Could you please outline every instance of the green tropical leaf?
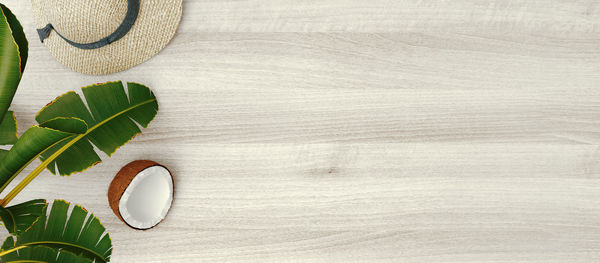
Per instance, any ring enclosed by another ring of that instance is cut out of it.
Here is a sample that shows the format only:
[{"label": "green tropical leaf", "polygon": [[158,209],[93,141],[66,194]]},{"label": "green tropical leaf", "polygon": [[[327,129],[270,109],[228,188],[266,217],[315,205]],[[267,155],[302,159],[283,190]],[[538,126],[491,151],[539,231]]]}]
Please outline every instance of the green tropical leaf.
[{"label": "green tropical leaf", "polygon": [[59,142],[75,135],[84,133],[87,129],[85,122],[76,118],[56,118],[43,123],[38,126],[34,126],[28,129],[4,157],[0,162],[0,192],[15,178],[18,173],[32,161],[36,159],[43,152]]},{"label": "green tropical leaf", "polygon": [[0,149],[0,161],[7,155],[8,151],[9,150]]},{"label": "green tropical leaf", "polygon": [[11,103],[16,91],[26,64],[28,53],[28,43],[22,28],[19,22],[9,9],[0,3],[0,8],[2,12],[0,19],[0,120],[3,120],[6,113]]},{"label": "green tropical leaf", "polygon": [[41,246],[53,248],[62,252],[65,251],[72,253],[77,256],[96,262],[109,262],[112,251],[112,243],[109,234],[107,233],[97,217],[90,213],[80,206],[76,205],[70,209],[70,204],[62,200],[57,200],[53,202],[49,215],[47,217],[45,208],[42,215],[30,229],[16,236],[16,240],[12,248],[20,252],[25,247],[36,247]]},{"label": "green tropical leaf", "polygon": [[0,122],[0,145],[10,145],[14,144],[17,140],[17,124],[14,112],[10,111],[4,115],[4,119]]},{"label": "green tropical leaf", "polygon": [[0,252],[8,250],[15,247],[14,246],[15,241],[13,236],[8,236],[5,240],[0,249]]},{"label": "green tropical leaf", "polygon": [[19,234],[25,231],[35,223],[40,217],[45,210],[47,205],[46,201],[43,199],[36,199],[23,203],[13,206],[4,208],[0,206],[0,218],[4,224],[4,225],[10,234],[15,235]]},{"label": "green tropical leaf", "polygon": [[3,263],[20,263],[24,262],[45,263],[92,263],[92,261],[83,257],[78,256],[72,253],[48,247],[40,246],[35,247],[26,247],[1,257]]},{"label": "green tropical leaf", "polygon": [[28,41],[25,34],[21,24],[14,14],[4,4],[0,4],[3,13],[10,27],[13,38],[18,47],[19,51],[20,59],[20,70],[22,75],[25,68],[28,56]]},{"label": "green tropical leaf", "polygon": [[53,174],[67,175],[84,170],[100,162],[100,158],[93,148],[92,144],[105,153],[110,156],[121,146],[130,141],[133,137],[141,132],[137,124],[146,128],[156,115],[158,110],[158,103],[152,91],[146,86],[135,83],[127,83],[127,94],[121,81],[93,85],[82,88],[83,93],[87,103],[88,109],[79,95],[72,91],[59,97],[40,111],[36,117],[37,121],[41,123],[57,117],[75,117],[83,120],[87,123],[89,128],[85,133],[61,142],[42,154],[41,158]]}]

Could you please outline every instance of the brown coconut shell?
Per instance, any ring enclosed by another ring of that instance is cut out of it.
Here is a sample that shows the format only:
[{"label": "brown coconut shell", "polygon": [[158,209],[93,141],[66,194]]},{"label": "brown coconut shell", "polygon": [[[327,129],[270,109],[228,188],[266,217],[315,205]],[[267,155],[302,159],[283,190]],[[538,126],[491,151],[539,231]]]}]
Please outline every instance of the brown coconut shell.
[{"label": "brown coconut shell", "polygon": [[[116,175],[112,181],[109,187],[107,196],[108,198],[109,204],[114,213],[120,220],[131,228],[138,229],[128,224],[122,217],[120,213],[119,208],[120,200],[125,191],[132,181],[139,173],[148,168],[156,166],[160,166],[164,168],[172,175],[170,171],[164,166],[156,162],[149,160],[136,160],[124,166]],[[174,195],[174,191],[170,194]]]}]

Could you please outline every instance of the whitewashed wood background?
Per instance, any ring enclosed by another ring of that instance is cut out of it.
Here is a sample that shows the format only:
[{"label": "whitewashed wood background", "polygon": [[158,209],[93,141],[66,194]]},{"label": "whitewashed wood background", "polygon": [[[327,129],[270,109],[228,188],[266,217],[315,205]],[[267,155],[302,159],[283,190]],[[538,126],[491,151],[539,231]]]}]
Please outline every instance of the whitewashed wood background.
[{"label": "whitewashed wood background", "polygon": [[[13,105],[22,132],[33,123],[35,112],[58,95],[92,83],[117,80],[142,82],[156,90],[161,112],[148,130],[99,166],[70,178],[55,177],[46,172],[33,182],[16,201],[38,198],[61,198],[79,203],[95,213],[109,230],[114,243],[113,262],[566,262],[599,262],[600,254],[600,2],[594,0],[460,0],[450,1],[382,0],[185,0],[183,21],[174,40],[161,54],[134,69],[108,76],[85,76],[68,70],[54,60],[36,37],[29,0],[3,0],[20,18],[31,43],[29,64]],[[175,174],[177,191],[174,206],[165,223],[147,232],[128,229],[112,213],[106,201],[107,186],[120,167],[135,159],[151,159],[169,166]]]}]

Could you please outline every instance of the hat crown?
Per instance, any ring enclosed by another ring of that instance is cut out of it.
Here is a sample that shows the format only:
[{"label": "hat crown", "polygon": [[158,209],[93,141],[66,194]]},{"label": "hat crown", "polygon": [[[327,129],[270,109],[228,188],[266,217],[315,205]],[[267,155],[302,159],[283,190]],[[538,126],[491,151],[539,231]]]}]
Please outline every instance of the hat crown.
[{"label": "hat crown", "polygon": [[64,36],[73,41],[81,43],[87,43],[97,41],[105,37],[115,31],[120,25],[127,14],[128,4],[128,0],[32,0],[32,8],[39,11],[35,13],[38,28],[50,23]]}]

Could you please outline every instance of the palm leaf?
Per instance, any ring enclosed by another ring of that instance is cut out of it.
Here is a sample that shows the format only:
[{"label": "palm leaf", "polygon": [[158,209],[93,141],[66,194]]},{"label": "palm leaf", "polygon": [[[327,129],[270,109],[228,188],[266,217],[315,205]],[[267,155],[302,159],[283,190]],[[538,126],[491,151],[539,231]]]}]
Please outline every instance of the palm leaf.
[{"label": "palm leaf", "polygon": [[0,3],[0,8],[2,12],[0,19],[0,120],[3,120],[6,113],[11,103],[16,91],[26,64],[28,53],[28,43],[22,28],[19,22],[9,9]]},{"label": "palm leaf", "polygon": [[39,246],[37,247],[27,247],[23,248],[1,257],[3,262],[7,263],[28,262],[51,263],[92,263],[93,261],[66,251],[60,251],[60,250],[48,247]]},{"label": "palm leaf", "polygon": [[59,97],[40,111],[35,119],[40,123],[58,117],[73,117],[81,119],[87,123],[89,128],[85,133],[61,142],[42,154],[41,158],[53,174],[67,175],[84,170],[100,162],[100,158],[93,148],[92,144],[105,153],[110,156],[119,148],[141,132],[136,123],[145,128],[157,114],[158,108],[157,100],[151,90],[146,86],[135,83],[127,83],[127,94],[121,82],[108,82],[82,88],[89,110],[85,105],[81,97],[73,91]]},{"label": "palm leaf", "polygon": [[79,119],[73,118],[56,118],[43,123],[38,126],[34,126],[28,129],[4,157],[0,162],[0,191],[2,191],[19,172],[32,161],[36,159],[40,154],[62,140],[84,133],[87,129],[86,123]]},{"label": "palm leaf", "polygon": [[5,226],[10,234],[15,235],[19,234],[25,231],[35,223],[45,210],[47,205],[46,201],[43,199],[36,199],[38,200],[33,200],[13,206],[5,208],[0,206],[0,218],[3,222]]},{"label": "palm leaf", "polygon": [[[112,243],[109,234],[107,233],[97,217],[90,213],[80,206],[74,205],[70,211],[70,204],[62,200],[57,200],[53,202],[49,215],[47,217],[45,208],[42,215],[36,223],[28,230],[16,236],[16,239],[12,247],[17,251],[21,251],[24,247],[33,247],[42,246],[51,248],[72,253],[77,256],[96,262],[109,262],[112,249]],[[5,253],[8,248],[8,244]]]}]

